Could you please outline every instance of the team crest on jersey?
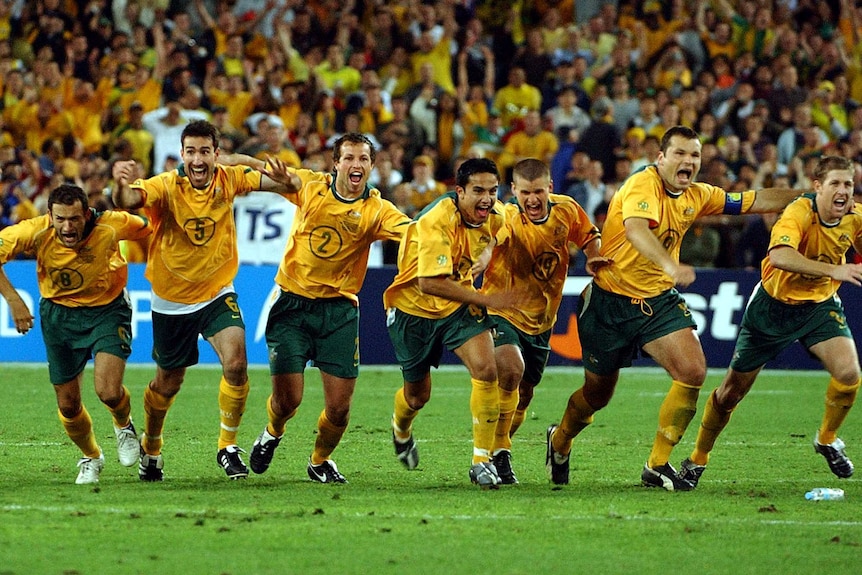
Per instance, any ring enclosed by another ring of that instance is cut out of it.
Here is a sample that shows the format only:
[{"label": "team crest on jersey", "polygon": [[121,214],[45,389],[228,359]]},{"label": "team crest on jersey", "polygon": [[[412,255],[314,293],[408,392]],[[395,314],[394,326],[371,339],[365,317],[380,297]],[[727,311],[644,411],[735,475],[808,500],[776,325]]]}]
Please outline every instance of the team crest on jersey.
[{"label": "team crest on jersey", "polygon": [[89,264],[95,262],[95,257],[90,246],[83,246],[78,252],[77,258],[83,262]]},{"label": "team crest on jersey", "polygon": [[780,242],[788,242],[790,241],[790,237],[787,235],[782,235],[779,239]]},{"label": "team crest on jersey", "polygon": [[553,234],[556,235],[554,236],[567,234],[567,229],[565,225],[559,225],[554,228]]},{"label": "team crest on jersey", "polygon": [[340,222],[341,227],[346,231],[352,234],[356,234],[359,230],[361,217],[361,213],[355,210],[351,210]]},{"label": "team crest on jersey", "polygon": [[649,208],[649,203],[645,201],[639,201],[637,205],[638,209],[642,211],[647,211]]},{"label": "team crest on jersey", "polygon": [[684,212],[683,212],[685,216],[691,216],[693,215],[695,211],[693,207],[689,206],[685,208]]},{"label": "team crest on jersey", "polygon": [[448,258],[446,255],[440,255],[436,258],[436,262],[438,266],[443,266],[447,264]]},{"label": "team crest on jersey", "polygon": [[215,187],[213,193],[212,208],[219,208],[223,207],[226,203],[226,197],[222,188],[220,187]]}]

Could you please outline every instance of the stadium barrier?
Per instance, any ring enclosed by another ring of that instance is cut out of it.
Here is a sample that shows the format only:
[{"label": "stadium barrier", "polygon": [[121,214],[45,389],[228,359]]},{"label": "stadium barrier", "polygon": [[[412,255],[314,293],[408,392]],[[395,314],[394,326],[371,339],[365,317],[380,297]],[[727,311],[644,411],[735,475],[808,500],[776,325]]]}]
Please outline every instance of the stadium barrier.
[{"label": "stadium barrier", "polygon": [[[730,359],[745,303],[759,278],[757,273],[738,270],[699,270],[697,279],[683,294],[699,327],[698,331],[710,367],[726,367]],[[254,364],[267,364],[267,354],[264,333],[270,297],[274,290],[275,265],[254,265],[242,264],[235,283],[246,326],[249,361]],[[385,325],[382,294],[395,275],[393,267],[370,268],[361,294],[360,343],[361,362],[366,365],[379,365],[396,363]],[[568,277],[558,318],[551,340],[550,365],[580,365],[580,348],[577,335],[576,310],[578,295],[589,280],[585,277]],[[150,285],[144,277],[144,264],[130,264],[128,290],[133,312],[133,350],[130,363],[151,363]],[[46,358],[37,316],[35,328],[24,336],[16,332],[7,303],[0,297],[0,362],[45,362]],[[38,290],[34,261],[18,260],[5,264],[4,270],[31,309],[38,315]],[[790,369],[817,369],[820,365],[797,343],[766,367]],[[856,335],[862,334],[862,306],[857,294],[845,297],[849,325]],[[217,358],[209,345],[202,343],[201,348],[201,363],[217,363]],[[457,357],[447,352],[443,363],[458,363]],[[639,359],[635,365],[653,365],[649,359]],[[847,285],[841,291],[851,293],[858,288]]]}]

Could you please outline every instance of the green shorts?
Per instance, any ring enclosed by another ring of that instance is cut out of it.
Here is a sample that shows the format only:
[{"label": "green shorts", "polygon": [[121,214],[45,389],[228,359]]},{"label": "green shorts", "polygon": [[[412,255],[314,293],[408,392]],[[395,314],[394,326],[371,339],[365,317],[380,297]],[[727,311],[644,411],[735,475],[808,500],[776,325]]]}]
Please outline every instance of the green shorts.
[{"label": "green shorts", "polygon": [[265,331],[269,355],[270,371],[272,375],[302,373],[309,360],[323,372],[342,378],[357,378],[359,369],[359,308],[347,298],[310,299],[294,294],[282,291],[270,310]]},{"label": "green shorts", "polygon": [[126,360],[131,352],[131,323],[132,311],[125,290],[113,302],[102,306],[73,308],[60,305],[46,299],[40,300],[39,309],[42,333],[46,348],[50,382],[56,386],[71,381],[83,371],[88,360],[101,351]]},{"label": "green shorts", "polygon": [[535,386],[540,382],[550,354],[550,337],[553,330],[549,330],[537,335],[530,335],[515,326],[505,318],[498,316],[493,316],[495,321],[494,336],[495,347],[506,345],[515,345],[521,350],[525,365],[523,380]]},{"label": "green shorts", "polygon": [[792,305],[786,304],[774,299],[758,284],[753,295],[748,303],[740,325],[740,329],[730,366],[733,370],[744,373],[752,371],[764,365],[797,340],[807,349],[820,342],[836,337],[853,337],[847,323],[842,303],[837,295],[823,302]]},{"label": "green shorts", "polygon": [[695,329],[696,325],[684,300],[677,290],[673,288],[655,297],[644,299],[637,299],[612,293],[602,289],[591,282],[583,291],[578,303],[578,331],[583,354],[583,362],[585,369],[598,375],[608,375],[622,368],[630,366],[644,345],[663,336],[684,329]]},{"label": "green shorts", "polygon": [[387,313],[387,326],[397,359],[401,366],[404,381],[409,383],[421,381],[432,367],[438,367],[444,348],[453,351],[475,336],[494,327],[493,321],[489,318],[485,309],[478,306],[465,304],[449,316],[438,319],[430,319],[412,315],[395,308],[390,308]]},{"label": "green shorts", "polygon": [[236,326],[244,329],[245,327],[235,293],[228,293],[213,301],[200,310],[186,314],[164,314],[152,311],[153,341],[152,357],[159,367],[168,370],[186,367],[197,364],[199,359],[198,335],[209,338],[228,327]]}]

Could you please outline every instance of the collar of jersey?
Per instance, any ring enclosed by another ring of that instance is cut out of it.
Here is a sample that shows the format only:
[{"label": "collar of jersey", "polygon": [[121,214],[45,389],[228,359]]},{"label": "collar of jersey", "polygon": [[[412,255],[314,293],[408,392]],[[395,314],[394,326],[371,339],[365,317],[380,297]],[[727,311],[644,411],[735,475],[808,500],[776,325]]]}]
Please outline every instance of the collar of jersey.
[{"label": "collar of jersey", "polygon": [[334,173],[330,184],[330,188],[334,197],[338,200],[344,203],[352,203],[358,200],[362,199],[366,199],[370,196],[370,192],[372,187],[366,183],[365,188],[362,194],[356,198],[352,199],[348,199],[343,197],[336,191],[335,184],[335,173]]}]

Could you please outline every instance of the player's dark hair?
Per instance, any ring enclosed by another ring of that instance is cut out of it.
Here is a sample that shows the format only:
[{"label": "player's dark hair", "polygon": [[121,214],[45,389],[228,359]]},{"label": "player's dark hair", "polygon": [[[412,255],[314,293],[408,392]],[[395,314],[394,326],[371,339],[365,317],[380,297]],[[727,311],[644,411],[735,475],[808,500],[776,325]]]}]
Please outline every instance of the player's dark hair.
[{"label": "player's dark hair", "polygon": [[74,205],[76,201],[80,202],[84,212],[89,211],[88,197],[85,191],[79,186],[72,184],[62,184],[51,191],[48,198],[48,211],[52,211],[53,204],[60,204],[70,206]]},{"label": "player's dark hair", "polygon": [[813,179],[823,183],[829,171],[836,170],[844,170],[854,172],[853,163],[850,159],[840,156],[828,155],[820,158],[813,174]]},{"label": "player's dark hair", "polygon": [[184,149],[185,138],[190,137],[196,137],[209,138],[212,142],[214,150],[218,149],[218,145],[220,137],[219,131],[217,127],[211,123],[205,120],[194,120],[186,125],[181,134],[181,144]]},{"label": "player's dark hair", "polygon": [[513,177],[520,177],[528,181],[533,181],[545,177],[550,177],[550,170],[548,166],[540,160],[533,158],[527,158],[516,163],[513,168]]},{"label": "player's dark hair", "polygon": [[479,173],[488,173],[492,174],[499,179],[499,172],[497,166],[494,161],[486,158],[471,158],[463,162],[457,170],[456,179],[457,186],[464,188],[467,186],[470,177]]},{"label": "player's dark hair", "polygon": [[369,148],[371,163],[374,164],[376,156],[376,151],[373,143],[365,134],[354,132],[350,132],[344,134],[335,141],[333,149],[333,160],[337,163],[341,156],[341,148],[344,143],[363,144],[367,144]]},{"label": "player's dark hair", "polygon": [[670,139],[674,136],[678,136],[690,140],[699,140],[699,137],[696,131],[689,127],[680,125],[669,128],[663,135],[660,144],[660,149],[662,153],[666,153],[669,147]]}]

